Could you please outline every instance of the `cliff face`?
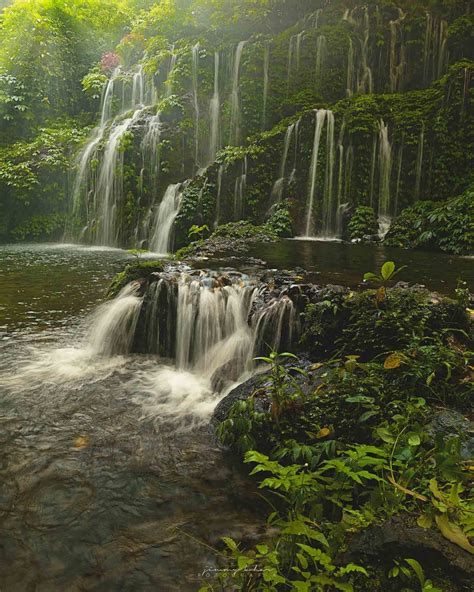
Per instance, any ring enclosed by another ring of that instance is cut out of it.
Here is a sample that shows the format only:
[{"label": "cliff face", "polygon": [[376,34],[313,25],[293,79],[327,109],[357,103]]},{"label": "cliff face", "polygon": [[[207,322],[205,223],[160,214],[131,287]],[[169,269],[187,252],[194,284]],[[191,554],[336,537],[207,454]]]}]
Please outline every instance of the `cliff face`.
[{"label": "cliff face", "polygon": [[[143,19],[119,46],[122,64],[115,62],[102,92],[101,122],[85,146],[79,160],[74,191],[74,234],[86,241],[112,246],[175,247],[189,243],[188,232],[193,225],[213,227],[220,223],[244,218],[260,224],[283,209],[291,218],[291,232],[303,236],[348,237],[347,224],[358,205],[371,207],[383,233],[400,210],[420,200],[443,200],[461,194],[471,183],[473,135],[472,106],[472,20],[467,3],[437,4],[427,10],[423,2],[375,3],[334,2],[296,2],[294,13],[278,1],[267,15],[270,34],[260,21],[239,40],[237,30],[224,27],[218,36],[215,29],[192,28],[178,41],[157,26],[151,17]],[[175,186],[172,200],[169,186]]]}]

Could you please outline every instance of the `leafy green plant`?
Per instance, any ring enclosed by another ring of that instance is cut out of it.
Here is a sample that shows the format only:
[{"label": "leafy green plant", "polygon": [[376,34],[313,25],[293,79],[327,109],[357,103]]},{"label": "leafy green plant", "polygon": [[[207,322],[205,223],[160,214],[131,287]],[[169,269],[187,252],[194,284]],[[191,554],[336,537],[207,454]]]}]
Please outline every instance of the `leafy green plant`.
[{"label": "leafy green plant", "polygon": [[[421,565],[417,560],[410,558],[399,561],[395,561],[393,567],[388,574],[390,579],[400,579],[413,580],[414,576],[418,580],[420,592],[442,592],[442,590],[434,586],[431,580],[426,578],[424,571]],[[403,588],[408,592],[413,589]]]}]

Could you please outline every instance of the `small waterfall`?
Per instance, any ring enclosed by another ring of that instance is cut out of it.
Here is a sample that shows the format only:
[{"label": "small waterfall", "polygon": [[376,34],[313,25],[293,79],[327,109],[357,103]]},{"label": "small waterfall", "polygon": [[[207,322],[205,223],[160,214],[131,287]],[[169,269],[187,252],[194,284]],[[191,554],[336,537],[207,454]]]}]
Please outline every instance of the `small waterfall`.
[{"label": "small waterfall", "polygon": [[353,42],[351,37],[349,37],[348,53],[347,64],[346,87],[346,96],[350,98],[353,94],[354,82],[354,49]]},{"label": "small waterfall", "polygon": [[322,236],[325,238],[333,238],[336,231],[336,226],[334,218],[335,214],[333,196],[333,181],[335,157],[335,147],[334,132],[335,124],[333,111],[327,111],[327,130],[326,153],[326,167],[324,192],[322,204]]},{"label": "small waterfall", "polygon": [[90,322],[91,327],[88,339],[88,350],[95,355],[111,356],[116,355],[125,355],[131,352],[133,342],[142,304],[142,300],[138,295],[140,288],[139,283],[133,282],[125,287],[115,299],[100,306],[91,317]]},{"label": "small waterfall", "polygon": [[314,212],[313,212],[316,193],[318,168],[319,152],[321,136],[324,123],[329,112],[324,109],[316,110],[316,121],[313,148],[310,171],[310,187],[308,199],[307,214],[305,230],[305,236],[310,237],[314,235]]},{"label": "small waterfall", "polygon": [[425,35],[423,53],[423,80],[425,85],[441,77],[448,62],[447,52],[448,30],[448,24],[445,20],[434,17],[427,11],[426,16]]},{"label": "small waterfall", "polygon": [[157,210],[154,228],[154,232],[150,244],[150,251],[163,255],[166,255],[172,251],[172,234],[174,222],[179,212],[182,194],[182,187],[180,183],[173,185],[169,185]]},{"label": "small waterfall", "polygon": [[256,353],[269,348],[275,351],[282,351],[282,346],[287,345],[292,345],[294,336],[293,334],[297,323],[296,316],[296,311],[293,302],[288,296],[285,295],[278,298],[273,299],[268,305],[256,314],[253,320],[254,334],[254,341],[252,349]]},{"label": "small waterfall", "polygon": [[168,98],[173,94],[173,82],[172,78],[177,62],[177,53],[175,53],[175,47],[173,44],[170,49],[170,58],[167,73],[165,85],[165,97]]},{"label": "small waterfall", "polygon": [[281,201],[284,188],[286,167],[291,141],[292,141],[293,133],[296,127],[296,123],[292,123],[287,129],[285,134],[282,155],[279,172],[279,177],[275,183],[272,190],[272,202],[275,203]]},{"label": "small waterfall", "polygon": [[217,50],[214,55],[214,90],[212,98],[210,102],[210,107],[209,111],[210,115],[210,128],[209,151],[209,162],[213,162],[216,158],[217,153],[220,148],[220,93],[219,84],[220,62],[220,54]]},{"label": "small waterfall", "polygon": [[388,230],[392,215],[391,190],[390,186],[392,166],[392,149],[389,137],[388,125],[382,120],[380,121],[379,142],[379,172],[380,176],[379,185],[379,202],[378,211],[380,231],[381,235]]},{"label": "small waterfall", "polygon": [[337,150],[338,160],[338,172],[337,193],[336,214],[337,218],[336,225],[336,233],[339,238],[342,234],[343,228],[343,201],[344,173],[344,137],[346,125],[346,119],[344,116],[339,134]]},{"label": "small waterfall", "polygon": [[289,95],[291,90],[292,81],[293,73],[293,65],[295,49],[296,35],[292,35],[289,41],[288,49],[287,68],[287,95]]},{"label": "small waterfall", "polygon": [[370,19],[369,10],[367,6],[364,7],[363,26],[363,38],[361,42],[361,75],[359,76],[358,87],[358,93],[367,93],[371,94],[373,91],[373,78],[372,71],[369,65],[369,51],[370,29]]},{"label": "small waterfall", "polygon": [[245,155],[242,165],[242,174],[236,178],[235,184],[234,195],[234,217],[236,221],[242,219],[245,213],[245,198],[247,181],[248,163],[248,159]]},{"label": "small waterfall", "polygon": [[161,164],[159,154],[159,150],[162,128],[161,117],[161,113],[159,112],[147,120],[146,131],[145,131],[141,145],[143,169],[148,169],[149,173],[152,197],[156,197],[157,182],[159,177]]},{"label": "small waterfall", "polygon": [[240,95],[240,72],[242,56],[247,41],[241,41],[237,46],[235,53],[233,67],[232,80],[231,107],[230,128],[229,145],[239,145],[241,142],[241,118]]},{"label": "small waterfall", "polygon": [[143,107],[144,103],[144,94],[145,82],[144,78],[143,67],[140,65],[137,71],[133,76],[132,81],[132,89],[131,108]]},{"label": "small waterfall", "polygon": [[263,74],[263,98],[262,119],[262,123],[261,128],[263,132],[267,126],[267,108],[268,102],[269,80],[270,54],[271,41],[265,41],[264,46]]},{"label": "small waterfall", "polygon": [[424,146],[425,128],[424,121],[422,127],[419,138],[417,156],[416,167],[415,190],[415,200],[419,200],[420,196],[422,176],[423,160]]},{"label": "small waterfall", "polygon": [[192,91],[194,114],[194,138],[195,160],[195,164],[196,168],[199,168],[199,127],[200,119],[199,96],[198,92],[199,72],[200,44],[198,43],[192,47]]},{"label": "small waterfall", "polygon": [[405,48],[402,36],[401,27],[402,23],[406,16],[406,15],[399,7],[399,19],[389,22],[390,28],[390,63],[389,67],[390,77],[390,92],[401,92],[403,89],[403,85],[406,68]]},{"label": "small waterfall", "polygon": [[301,54],[302,42],[304,38],[305,32],[306,31],[301,31],[296,37],[296,71],[299,72],[301,65]]},{"label": "small waterfall", "polygon": [[327,47],[326,37],[323,35],[319,35],[317,39],[316,48],[316,69],[315,73],[316,77],[316,83],[320,89],[321,88],[325,61],[326,61]]},{"label": "small waterfall", "polygon": [[299,142],[301,122],[301,118],[296,121],[294,132],[294,145],[293,166],[292,171],[289,179],[289,183],[293,182],[296,176],[298,166],[299,148]]},{"label": "small waterfall", "polygon": [[215,224],[216,228],[219,225],[221,216],[221,203],[222,187],[223,177],[225,169],[224,165],[220,165],[218,171],[217,185],[216,208],[216,213]]}]

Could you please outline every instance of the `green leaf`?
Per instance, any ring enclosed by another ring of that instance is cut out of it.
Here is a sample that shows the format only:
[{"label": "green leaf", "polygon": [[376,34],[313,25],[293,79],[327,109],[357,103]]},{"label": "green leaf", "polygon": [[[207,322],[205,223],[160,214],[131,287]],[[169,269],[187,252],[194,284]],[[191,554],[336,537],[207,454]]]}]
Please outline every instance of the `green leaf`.
[{"label": "green leaf", "polygon": [[417,524],[422,528],[427,529],[431,528],[433,521],[431,516],[427,514],[421,514],[417,519]]},{"label": "green leaf", "polygon": [[222,537],[222,540],[228,548],[232,551],[238,551],[238,548],[236,543],[232,538],[226,537]]},{"label": "green leaf", "polygon": [[411,433],[408,438],[408,442],[410,446],[418,446],[421,444],[421,440],[419,435],[415,433]]},{"label": "green leaf", "polygon": [[385,280],[389,280],[392,276],[395,270],[395,263],[391,261],[385,262],[381,269],[381,275],[384,281]]},{"label": "green leaf", "polygon": [[474,546],[472,546],[467,537],[458,525],[450,522],[447,514],[436,515],[435,519],[438,527],[445,538],[472,554],[474,554]]},{"label": "green leaf", "polygon": [[423,586],[425,582],[425,578],[423,569],[419,562],[414,559],[408,558],[410,559],[405,559],[406,563],[411,567],[417,576],[418,579],[422,587],[424,587]]}]

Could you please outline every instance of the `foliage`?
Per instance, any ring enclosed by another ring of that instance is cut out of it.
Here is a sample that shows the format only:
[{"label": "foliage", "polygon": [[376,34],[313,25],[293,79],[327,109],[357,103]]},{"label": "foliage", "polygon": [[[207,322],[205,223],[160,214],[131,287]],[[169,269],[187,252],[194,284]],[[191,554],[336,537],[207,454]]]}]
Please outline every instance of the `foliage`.
[{"label": "foliage", "polygon": [[282,202],[277,205],[270,217],[265,224],[265,226],[271,233],[276,235],[276,236],[285,238],[293,236],[293,220],[289,208],[289,201],[285,202]]},{"label": "foliage", "polygon": [[472,254],[474,250],[474,194],[473,190],[468,190],[465,194],[441,204],[437,204],[430,202],[421,202],[403,211],[392,225],[385,239],[385,244],[389,246],[398,246],[406,248],[420,248],[433,249],[455,254]]},{"label": "foliage", "polygon": [[351,218],[348,225],[348,234],[350,240],[358,240],[363,239],[364,236],[372,236],[378,234],[378,222],[373,208],[366,206],[358,206]]}]

